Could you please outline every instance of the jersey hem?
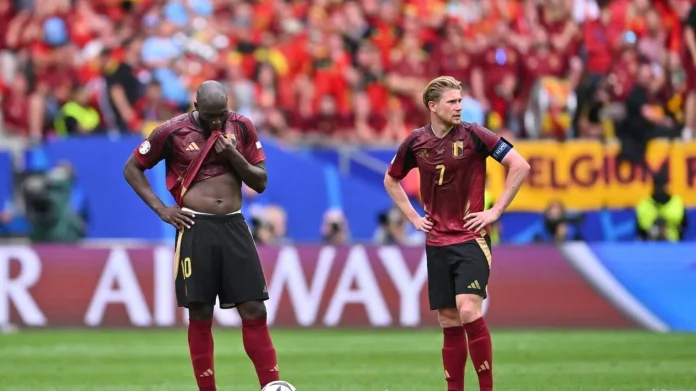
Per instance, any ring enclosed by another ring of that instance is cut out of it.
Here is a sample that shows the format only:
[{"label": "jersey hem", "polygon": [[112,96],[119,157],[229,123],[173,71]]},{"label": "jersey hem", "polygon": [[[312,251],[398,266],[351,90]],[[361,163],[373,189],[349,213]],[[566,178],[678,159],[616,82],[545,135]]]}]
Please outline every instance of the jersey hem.
[{"label": "jersey hem", "polygon": [[[426,240],[426,245],[434,247],[443,247],[458,244],[460,244],[480,238],[484,238],[486,237],[479,234],[470,234],[465,236],[449,237],[442,238],[438,240]],[[488,236],[488,234],[485,235]]]}]

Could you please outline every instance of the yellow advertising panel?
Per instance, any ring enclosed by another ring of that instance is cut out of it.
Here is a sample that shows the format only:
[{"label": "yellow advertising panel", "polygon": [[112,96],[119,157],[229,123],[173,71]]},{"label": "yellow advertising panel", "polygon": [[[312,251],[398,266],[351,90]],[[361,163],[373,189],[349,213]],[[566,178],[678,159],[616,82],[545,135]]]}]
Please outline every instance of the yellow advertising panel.
[{"label": "yellow advertising panel", "polygon": [[[696,207],[696,142],[685,143],[680,141],[673,142],[658,140],[651,142],[646,153],[647,170],[626,163],[616,164],[616,157],[621,148],[619,144],[606,145],[593,141],[580,140],[571,142],[541,141],[516,142],[514,147],[531,164],[531,172],[512,204],[508,210],[527,211],[543,211],[552,200],[559,199],[569,208],[581,210],[590,210],[602,208],[633,208],[641,198],[650,194],[652,190],[652,175],[664,166],[668,168],[671,192],[682,196],[687,206]],[[492,159],[488,163],[488,185],[492,194],[500,194],[503,190],[506,172],[504,168]]]}]

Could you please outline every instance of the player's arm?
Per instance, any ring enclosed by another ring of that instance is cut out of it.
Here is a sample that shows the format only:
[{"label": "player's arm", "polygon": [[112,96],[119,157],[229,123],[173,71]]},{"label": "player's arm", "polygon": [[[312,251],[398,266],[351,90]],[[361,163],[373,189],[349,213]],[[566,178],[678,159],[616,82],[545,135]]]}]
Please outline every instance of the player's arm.
[{"label": "player's arm", "polygon": [[235,169],[244,183],[259,194],[266,190],[267,184],[267,172],[265,164],[265,155],[252,122],[243,116],[239,122],[247,135],[246,140],[240,140],[237,142],[243,142],[241,152],[233,145],[229,139],[221,137],[216,140],[215,147],[216,152],[224,156]]},{"label": "player's arm", "polygon": [[413,222],[419,219],[420,217],[408,198],[408,197],[400,183],[399,179],[392,177],[388,172],[384,179],[384,185],[387,192],[398,208],[402,211],[409,221]]},{"label": "player's arm", "polygon": [[507,174],[504,189],[491,209],[495,209],[501,214],[506,210],[518,192],[522,184],[530,171],[530,165],[518,152],[510,147],[510,150],[500,162],[507,170]]},{"label": "player's arm", "polygon": [[411,203],[400,182],[408,173],[412,169],[416,167],[415,155],[411,148],[412,137],[410,135],[402,144],[399,148],[386,173],[384,179],[384,185],[387,192],[395,204],[412,224],[417,229],[421,231],[428,232],[432,227],[432,223],[428,217],[421,217]]},{"label": "player's arm", "polygon": [[159,214],[166,206],[153,191],[145,175],[146,168],[140,164],[132,154],[127,161],[124,170],[124,177],[129,184],[143,201],[154,211]]},{"label": "player's arm", "polygon": [[256,192],[260,194],[260,193],[264,192],[267,186],[267,173],[264,160],[255,164],[250,164],[241,153],[237,152],[234,154],[229,154],[232,156],[228,159],[242,179],[244,183]]},{"label": "player's arm", "polygon": [[506,210],[518,192],[522,184],[530,171],[530,164],[514,149],[512,144],[502,137],[495,133],[481,126],[474,126],[472,130],[479,141],[477,148],[478,152],[487,157],[489,156],[504,166],[507,170],[507,174],[504,189],[494,204],[491,209],[496,211],[500,215]]},{"label": "player's arm", "polygon": [[134,151],[127,161],[124,168],[124,177],[129,184],[143,201],[164,221],[175,226],[178,229],[190,228],[193,224],[192,215],[187,214],[176,207],[167,207],[154,192],[150,184],[145,175],[145,171],[154,167],[157,163],[165,158],[171,151],[170,138],[171,130],[161,125],[155,128],[148,138],[141,143]]}]

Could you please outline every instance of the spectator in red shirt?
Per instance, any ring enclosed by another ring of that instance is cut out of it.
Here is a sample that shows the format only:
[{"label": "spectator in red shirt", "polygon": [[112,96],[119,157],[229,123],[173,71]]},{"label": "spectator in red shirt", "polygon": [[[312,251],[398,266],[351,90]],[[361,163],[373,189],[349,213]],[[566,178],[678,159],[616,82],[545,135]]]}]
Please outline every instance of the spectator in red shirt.
[{"label": "spectator in red shirt", "polygon": [[501,22],[490,37],[488,47],[478,57],[472,73],[472,86],[475,98],[483,105],[484,110],[491,112],[498,118],[507,119],[519,81],[521,66],[521,54],[507,42],[506,37],[510,30],[505,23]]},{"label": "spectator in red shirt", "polygon": [[[160,79],[164,96],[188,104],[189,87],[202,78],[225,78],[230,64],[239,69],[236,86],[254,85],[251,94],[233,95],[237,110],[256,111],[261,130],[285,138],[287,122],[298,128],[308,118],[316,117],[328,95],[342,117],[360,117],[360,143],[384,137],[394,139],[420,121],[422,84],[434,74],[448,74],[471,84],[477,98],[506,128],[520,120],[531,83],[542,75],[570,78],[570,86],[576,86],[579,73],[585,68],[585,81],[576,91],[581,113],[584,103],[592,101],[596,87],[612,71],[614,84],[622,90],[613,99],[622,99],[631,88],[632,67],[623,66],[618,44],[626,31],[637,35],[639,51],[664,67],[665,52],[681,53],[681,62],[671,60],[666,75],[684,67],[690,81],[696,80],[696,66],[690,48],[689,0],[574,0],[483,0],[460,2],[409,0],[401,3],[364,0],[304,2],[215,0],[191,11],[174,6],[167,1],[56,0],[30,11],[11,9],[9,0],[0,0],[0,67],[8,85],[13,62],[18,64],[17,69],[29,71],[29,133],[39,135],[66,97],[65,92],[74,80],[89,84],[90,91],[101,93],[99,106],[103,119],[114,128],[139,128],[140,80]],[[162,47],[150,45],[145,65],[132,55],[133,48],[157,36],[173,45],[167,53],[158,53]],[[109,49],[118,63],[131,67],[108,68],[103,76],[90,62],[104,48]],[[386,131],[365,132],[365,112],[385,113]],[[690,111],[687,130],[696,125],[696,109]],[[261,64],[272,64],[273,82],[268,84],[269,74]],[[540,44],[532,35],[546,35],[549,44]],[[167,29],[165,14],[180,27]],[[175,34],[186,42],[181,48],[171,37]],[[162,65],[159,56],[171,61],[167,67],[156,69]],[[691,83],[688,91],[696,90],[696,82]],[[696,108],[695,98],[686,106]]]},{"label": "spectator in red shirt", "polygon": [[12,135],[25,137],[29,137],[29,123],[27,114],[29,110],[29,87],[27,78],[21,73],[17,73],[11,83],[2,93],[2,117],[4,124],[4,131]]},{"label": "spectator in red shirt", "polygon": [[147,86],[144,95],[135,102],[134,108],[139,119],[143,121],[152,121],[161,122],[170,118],[178,111],[176,105],[165,100],[162,95],[161,86],[159,82],[152,80]]}]

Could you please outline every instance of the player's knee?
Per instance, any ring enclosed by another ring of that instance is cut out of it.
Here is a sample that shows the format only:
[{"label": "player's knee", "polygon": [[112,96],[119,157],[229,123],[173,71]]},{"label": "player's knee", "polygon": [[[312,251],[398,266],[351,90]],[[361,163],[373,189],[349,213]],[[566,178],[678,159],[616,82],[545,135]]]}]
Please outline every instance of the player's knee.
[{"label": "player's knee", "polygon": [[266,319],[267,315],[265,304],[261,301],[252,301],[248,302],[244,302],[237,305],[238,311],[241,319],[245,320]]},{"label": "player's knee", "polygon": [[189,320],[212,320],[213,316],[214,307],[213,305],[198,303],[191,303],[188,308],[189,310]]},{"label": "player's knee", "polygon": [[439,323],[442,328],[457,327],[462,325],[459,314],[456,309],[452,308],[442,309],[438,310],[438,319]]},{"label": "player's knee", "polygon": [[465,324],[470,323],[476,320],[482,316],[482,313],[480,309],[474,308],[463,308],[459,310],[459,312],[460,318],[463,324],[464,323]]},{"label": "player's knee", "polygon": [[482,298],[478,296],[474,295],[460,295],[457,299],[458,310],[460,319],[464,324],[472,322],[476,320],[482,316]]}]

